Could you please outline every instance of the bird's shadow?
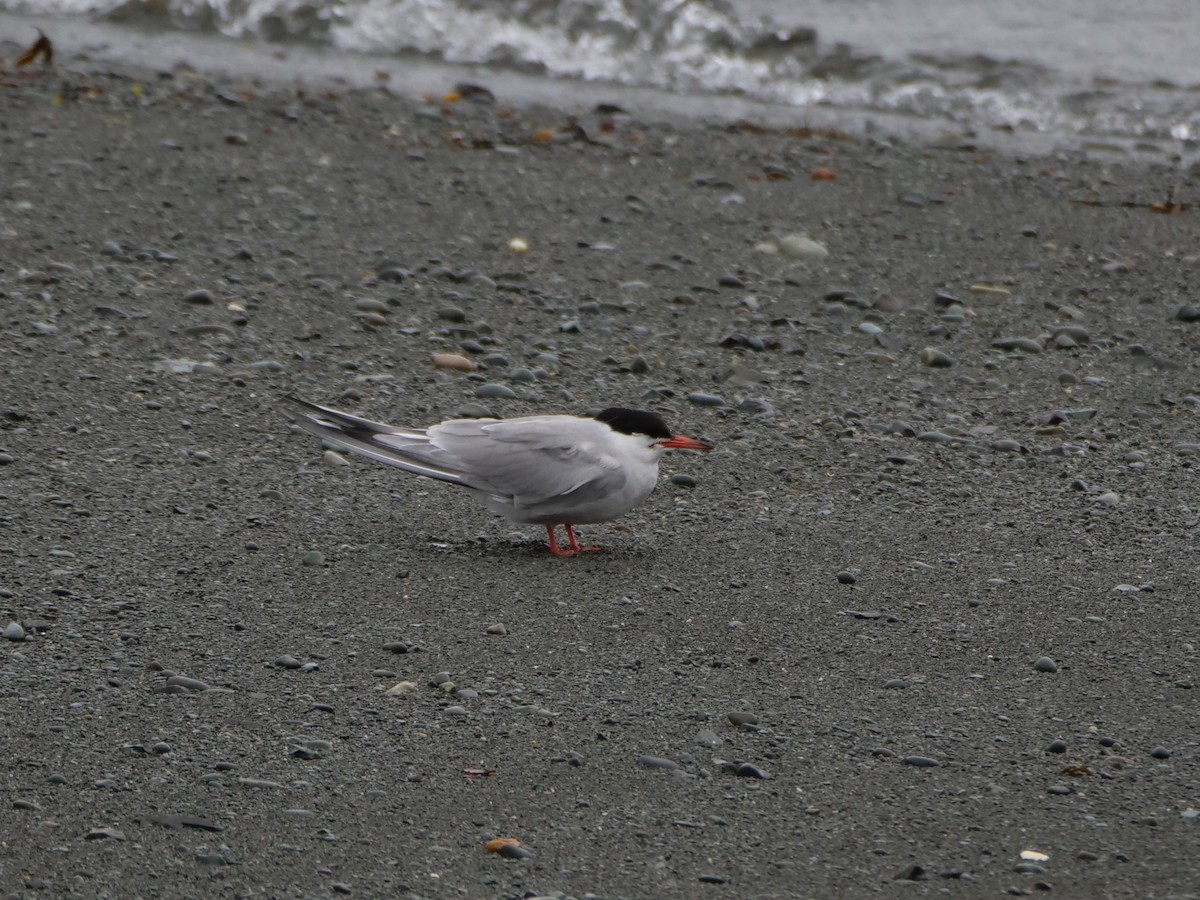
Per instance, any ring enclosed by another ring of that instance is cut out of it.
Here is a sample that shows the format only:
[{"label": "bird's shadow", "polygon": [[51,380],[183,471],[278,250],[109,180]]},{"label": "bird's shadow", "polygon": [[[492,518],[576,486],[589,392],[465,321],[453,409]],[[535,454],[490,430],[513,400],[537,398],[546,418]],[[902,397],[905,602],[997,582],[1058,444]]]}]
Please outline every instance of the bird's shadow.
[{"label": "bird's shadow", "polygon": [[550,551],[546,541],[533,538],[523,539],[506,536],[496,537],[484,535],[478,537],[447,541],[430,536],[429,543],[445,553],[468,554],[495,559],[507,557],[538,560],[543,559],[553,563],[568,565],[586,559],[602,561],[641,560],[653,558],[657,555],[653,549],[615,542],[606,544],[598,549],[569,555],[557,556]]}]

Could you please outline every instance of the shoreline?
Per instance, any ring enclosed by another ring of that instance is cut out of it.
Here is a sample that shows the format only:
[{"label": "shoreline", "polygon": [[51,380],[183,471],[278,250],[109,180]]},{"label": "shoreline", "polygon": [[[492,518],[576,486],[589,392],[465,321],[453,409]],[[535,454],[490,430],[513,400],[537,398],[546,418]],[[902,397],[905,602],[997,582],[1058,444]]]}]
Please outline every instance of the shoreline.
[{"label": "shoreline", "polygon": [[30,43],[37,27],[52,35],[61,55],[85,72],[115,66],[166,72],[183,65],[214,77],[251,80],[279,87],[306,86],[315,89],[378,89],[383,75],[391,89],[416,101],[424,94],[439,95],[461,81],[485,84],[506,103],[522,108],[539,105],[583,111],[601,105],[619,105],[639,119],[684,127],[689,123],[727,125],[743,121],[770,128],[807,128],[844,131],[862,137],[903,140],[951,149],[968,146],[1015,156],[1084,155],[1107,161],[1129,160],[1188,169],[1200,159],[1197,142],[1180,143],[1176,141],[1003,129],[947,119],[927,119],[899,113],[819,105],[800,108],[756,100],[732,94],[679,94],[654,88],[554,78],[483,65],[460,65],[425,57],[368,55],[297,43],[281,44],[237,40],[217,35],[121,24],[0,12],[0,32],[19,53],[26,33]]}]

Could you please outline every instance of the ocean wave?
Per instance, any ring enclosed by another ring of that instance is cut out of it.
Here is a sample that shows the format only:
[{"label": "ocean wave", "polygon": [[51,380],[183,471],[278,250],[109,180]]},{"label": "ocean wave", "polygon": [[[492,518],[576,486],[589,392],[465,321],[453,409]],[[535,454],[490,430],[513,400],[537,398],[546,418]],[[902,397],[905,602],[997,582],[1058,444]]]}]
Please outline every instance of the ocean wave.
[{"label": "ocean wave", "polygon": [[1128,85],[1100,90],[1069,82],[1043,64],[987,56],[912,53],[895,58],[842,44],[823,42],[814,27],[784,26],[762,17],[748,17],[727,0],[343,0],[0,0],[0,8],[39,14],[88,15],[102,20],[216,32],[232,37],[278,42],[301,41],[357,53],[391,55],[423,54],[453,63],[494,65],[556,77],[651,87],[682,93],[735,93],[757,100],[797,107],[826,106],[974,123],[983,127],[1139,137],[1189,137],[1200,133],[1194,91],[1163,85]]}]

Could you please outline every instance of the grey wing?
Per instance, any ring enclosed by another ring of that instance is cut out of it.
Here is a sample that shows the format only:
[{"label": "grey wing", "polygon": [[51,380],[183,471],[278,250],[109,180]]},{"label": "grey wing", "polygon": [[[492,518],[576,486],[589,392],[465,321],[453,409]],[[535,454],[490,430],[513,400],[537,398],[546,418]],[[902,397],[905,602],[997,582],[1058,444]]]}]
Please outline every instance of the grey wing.
[{"label": "grey wing", "polygon": [[532,510],[539,508],[551,510],[564,500],[572,506],[618,492],[625,484],[626,478],[618,460],[602,449],[600,429],[573,417],[546,416],[488,422],[477,420],[451,420],[427,429],[431,446],[455,461],[455,468],[467,474],[472,486],[510,501],[518,508]]}]

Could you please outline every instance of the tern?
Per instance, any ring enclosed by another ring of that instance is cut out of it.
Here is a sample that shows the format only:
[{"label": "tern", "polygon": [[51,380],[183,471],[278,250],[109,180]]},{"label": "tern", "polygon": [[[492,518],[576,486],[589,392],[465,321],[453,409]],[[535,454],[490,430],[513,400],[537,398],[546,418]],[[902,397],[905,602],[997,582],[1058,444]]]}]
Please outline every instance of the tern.
[{"label": "tern", "polygon": [[[280,403],[299,429],[363,457],[422,476],[463,486],[475,492],[492,511],[516,523],[546,526],[550,551],[558,557],[601,549],[580,544],[573,526],[610,521],[639,506],[656,487],[659,459],[666,450],[712,450],[712,442],[673,433],[657,413],[618,407],[607,408],[592,417],[545,415],[506,419],[487,418],[453,419],[422,429],[386,425],[287,395]],[[568,547],[560,547],[554,529],[561,525],[565,530]]]}]

